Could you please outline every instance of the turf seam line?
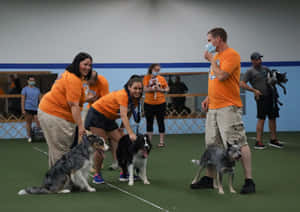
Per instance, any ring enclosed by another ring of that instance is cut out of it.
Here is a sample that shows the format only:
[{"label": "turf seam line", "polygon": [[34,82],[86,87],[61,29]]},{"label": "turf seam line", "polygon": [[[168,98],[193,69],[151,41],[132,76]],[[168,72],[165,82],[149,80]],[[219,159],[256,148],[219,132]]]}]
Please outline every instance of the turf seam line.
[{"label": "turf seam line", "polygon": [[[112,188],[113,188],[132,197],[137,199],[149,205],[162,211],[168,212],[169,211],[153,203],[138,196],[127,191],[112,184],[105,182],[105,184]],[[33,147],[33,149],[47,156],[48,156],[48,153],[37,147]],[[94,177],[91,174],[89,175],[92,177]]]}]

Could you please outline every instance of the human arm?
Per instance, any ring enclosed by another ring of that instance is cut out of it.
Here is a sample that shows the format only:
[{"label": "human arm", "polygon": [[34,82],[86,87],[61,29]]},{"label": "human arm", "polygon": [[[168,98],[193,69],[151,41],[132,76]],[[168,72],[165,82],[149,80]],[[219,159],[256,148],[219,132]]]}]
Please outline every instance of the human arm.
[{"label": "human arm", "polygon": [[150,81],[153,82],[153,78],[152,80],[151,77],[147,75],[146,75],[143,80],[144,92],[148,93],[152,93],[157,91],[155,87],[155,86],[150,85]]},{"label": "human arm", "polygon": [[255,99],[259,99],[260,95],[262,95],[262,94],[259,90],[249,86],[247,83],[253,79],[253,73],[252,69],[248,69],[250,70],[247,70],[245,74],[243,76],[240,82],[240,87],[246,90],[253,92],[255,96]]},{"label": "human arm", "polygon": [[89,92],[86,96],[85,98],[85,102],[92,103],[96,101],[99,97],[96,95]]},{"label": "human arm", "polygon": [[25,100],[26,92],[24,87],[21,92],[21,96],[22,94],[21,99],[21,108],[22,114],[25,114]]},{"label": "human arm", "polygon": [[160,77],[159,81],[161,86],[158,86],[157,84],[156,90],[160,92],[166,93],[170,91],[170,89],[167,82],[164,77]]},{"label": "human arm", "polygon": [[21,108],[22,114],[25,114],[25,108],[24,110],[25,101],[25,97],[26,96],[22,95],[21,100]]},{"label": "human arm", "polygon": [[214,74],[217,78],[219,81],[223,81],[227,80],[230,76],[231,75],[227,72],[220,69],[219,65],[218,65],[216,60],[214,60],[213,55],[214,54],[212,54],[207,51],[205,51],[204,56],[206,60],[208,60],[211,64],[211,69],[214,73]]},{"label": "human arm", "polygon": [[244,81],[240,81],[240,87],[249,91],[253,92],[255,96],[256,99],[260,99],[259,98],[262,94],[259,90],[251,87]]},{"label": "human arm", "polygon": [[126,107],[122,105],[120,105],[120,114],[122,122],[122,124],[126,130],[129,135],[131,141],[135,141],[136,140],[136,136],[132,129],[131,129],[128,116],[128,111],[127,107]]},{"label": "human arm", "polygon": [[203,111],[206,112],[208,111],[209,100],[208,95],[202,102],[201,104],[202,108]]},{"label": "human arm", "polygon": [[144,92],[154,92],[157,90],[155,88],[151,87],[146,87],[145,85],[144,90]]},{"label": "human arm", "polygon": [[81,117],[81,112],[80,108],[79,103],[68,102],[69,105],[71,109],[72,116],[74,120],[78,127],[78,132],[80,137],[81,136],[85,134],[85,130],[83,126],[83,123]]},{"label": "human arm", "polygon": [[66,100],[69,106],[72,117],[75,123],[77,124],[78,128],[78,132],[79,136],[81,136],[86,133],[85,132],[81,116],[81,105],[84,101],[84,91],[81,79],[78,78],[74,76],[70,77],[66,83],[66,92]]}]

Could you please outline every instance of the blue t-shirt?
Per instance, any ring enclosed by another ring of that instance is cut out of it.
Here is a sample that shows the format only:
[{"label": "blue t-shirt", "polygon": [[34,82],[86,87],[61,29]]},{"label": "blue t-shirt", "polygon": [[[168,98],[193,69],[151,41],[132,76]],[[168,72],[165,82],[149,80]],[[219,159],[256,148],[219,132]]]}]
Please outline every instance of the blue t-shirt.
[{"label": "blue t-shirt", "polygon": [[25,100],[24,107],[25,110],[30,110],[37,111],[38,107],[39,101],[40,90],[38,88],[34,87],[31,87],[27,86],[23,88],[21,94],[25,96]]}]

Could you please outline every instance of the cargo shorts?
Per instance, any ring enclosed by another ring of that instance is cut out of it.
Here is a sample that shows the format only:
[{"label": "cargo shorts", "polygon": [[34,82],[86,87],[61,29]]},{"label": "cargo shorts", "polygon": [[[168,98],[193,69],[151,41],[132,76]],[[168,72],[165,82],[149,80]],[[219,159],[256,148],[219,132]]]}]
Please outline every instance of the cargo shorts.
[{"label": "cargo shorts", "polygon": [[247,140],[246,134],[244,126],[242,119],[242,108],[235,106],[229,106],[224,108],[214,109],[209,109],[206,119],[205,134],[205,140],[206,146],[213,145],[218,145],[222,147],[227,148],[227,143],[232,144],[237,144],[241,146],[248,145]]}]

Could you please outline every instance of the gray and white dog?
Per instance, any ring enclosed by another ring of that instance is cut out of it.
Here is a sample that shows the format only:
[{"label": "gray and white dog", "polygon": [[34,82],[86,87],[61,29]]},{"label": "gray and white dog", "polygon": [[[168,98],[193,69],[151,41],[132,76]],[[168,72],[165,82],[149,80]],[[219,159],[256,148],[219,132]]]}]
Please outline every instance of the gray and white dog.
[{"label": "gray and white dog", "polygon": [[[44,178],[42,185],[40,186],[29,187],[18,192],[19,195],[34,194],[42,194],[65,193],[69,193],[75,188],[83,191],[94,192],[96,191],[95,188],[91,187],[88,183],[87,179],[89,175],[89,172],[93,164],[94,153],[97,151],[101,154],[108,149],[103,138],[93,135],[88,136],[84,135],[83,137],[83,141],[61,157],[47,172]],[[67,189],[68,185],[72,185],[72,189]]]},{"label": "gray and white dog", "polygon": [[222,183],[222,178],[224,173],[229,173],[229,189],[231,193],[236,193],[232,185],[234,176],[234,171],[235,161],[241,159],[241,154],[240,147],[237,143],[232,145],[228,144],[228,148],[226,149],[216,145],[211,145],[207,147],[200,160],[192,160],[192,163],[199,165],[200,167],[192,183],[193,184],[199,181],[201,172],[205,168],[210,168],[216,171],[213,182],[215,189],[218,189],[219,194],[224,194]]}]

